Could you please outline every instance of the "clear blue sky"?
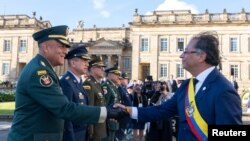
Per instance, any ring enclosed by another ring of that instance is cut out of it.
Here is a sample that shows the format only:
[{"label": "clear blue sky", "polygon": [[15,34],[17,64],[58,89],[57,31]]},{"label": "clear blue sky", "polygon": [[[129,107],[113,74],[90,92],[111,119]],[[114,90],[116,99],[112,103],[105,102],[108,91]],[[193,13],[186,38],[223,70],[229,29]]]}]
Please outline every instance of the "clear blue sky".
[{"label": "clear blue sky", "polygon": [[137,7],[139,14],[143,15],[151,11],[159,10],[192,9],[193,12],[204,13],[205,9],[208,9],[210,13],[221,13],[225,7],[229,13],[236,13],[240,12],[243,7],[246,12],[250,12],[250,0],[0,0],[0,15],[13,15],[24,14],[32,17],[32,12],[35,11],[38,19],[41,15],[43,18],[43,20],[49,20],[53,26],[63,24],[68,25],[70,29],[74,28],[79,20],[84,20],[84,27],[88,28],[93,27],[94,23],[98,27],[121,27],[123,23],[128,27],[128,22],[132,22],[134,11]]}]

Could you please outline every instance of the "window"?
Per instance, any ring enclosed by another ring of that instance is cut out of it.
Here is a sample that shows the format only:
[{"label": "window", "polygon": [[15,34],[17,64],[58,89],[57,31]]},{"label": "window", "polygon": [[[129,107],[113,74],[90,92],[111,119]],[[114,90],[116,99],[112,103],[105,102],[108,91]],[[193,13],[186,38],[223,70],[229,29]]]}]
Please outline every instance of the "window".
[{"label": "window", "polygon": [[10,71],[8,70],[10,70],[9,66],[10,68],[10,64],[8,63],[3,63],[2,66],[2,75],[8,75]]},{"label": "window", "polygon": [[145,52],[149,51],[149,45],[148,38],[141,38],[141,46],[140,50],[141,52]]},{"label": "window", "polygon": [[230,75],[233,75],[234,77],[235,78],[239,78],[239,69],[238,65],[230,65]]},{"label": "window", "polygon": [[184,70],[182,64],[177,64],[177,75],[175,76],[180,77],[184,77]]},{"label": "window", "polygon": [[236,52],[237,50],[237,38],[230,38],[230,52]]},{"label": "window", "polygon": [[160,77],[167,77],[167,64],[160,64]]},{"label": "window", "polygon": [[4,46],[3,50],[4,52],[11,51],[11,41],[9,40],[4,40]]},{"label": "window", "polygon": [[184,38],[177,38],[177,52],[180,52],[184,51]]},{"label": "window", "polygon": [[27,41],[25,40],[20,40],[19,45],[19,51],[22,52],[26,52],[27,45]]},{"label": "window", "polygon": [[168,49],[168,42],[167,38],[161,38],[160,41],[160,51],[167,51]]},{"label": "window", "polygon": [[125,57],[124,60],[124,68],[127,69],[132,68],[130,67],[131,65],[130,66],[131,62],[129,57]]}]

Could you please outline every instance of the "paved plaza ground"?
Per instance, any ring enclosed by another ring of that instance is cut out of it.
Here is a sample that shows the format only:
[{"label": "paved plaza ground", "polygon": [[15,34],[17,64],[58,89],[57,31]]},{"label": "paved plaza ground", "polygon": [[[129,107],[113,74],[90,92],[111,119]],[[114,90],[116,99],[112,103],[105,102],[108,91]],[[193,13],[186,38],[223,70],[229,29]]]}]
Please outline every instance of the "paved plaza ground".
[{"label": "paved plaza ground", "polygon": [[[12,120],[4,119],[0,119],[0,141],[6,141],[7,139],[7,135],[10,128],[12,122],[10,121]],[[250,125],[250,115],[244,115],[243,117],[243,121],[245,125]]]}]

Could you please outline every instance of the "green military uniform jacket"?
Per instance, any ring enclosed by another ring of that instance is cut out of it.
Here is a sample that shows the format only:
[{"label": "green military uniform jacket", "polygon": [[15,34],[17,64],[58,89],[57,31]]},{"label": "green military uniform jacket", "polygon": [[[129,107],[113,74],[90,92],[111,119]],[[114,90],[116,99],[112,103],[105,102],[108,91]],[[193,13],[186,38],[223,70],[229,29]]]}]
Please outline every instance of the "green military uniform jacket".
[{"label": "green military uniform jacket", "polygon": [[118,103],[120,102],[121,98],[116,85],[109,80],[106,81],[102,83],[102,87],[104,92],[104,94],[106,101],[106,105],[109,106],[113,104]]},{"label": "green military uniform jacket", "polygon": [[[103,89],[106,102],[106,106],[110,106],[116,103],[119,103],[121,99],[121,98],[116,85],[109,80],[106,81],[102,83],[102,87]],[[109,133],[112,134],[111,132],[115,131],[119,129],[119,124],[118,122],[113,120],[109,120],[108,123]],[[112,140],[114,140],[113,138]]]},{"label": "green military uniform jacket", "polygon": [[[91,76],[86,80],[85,81],[83,85],[84,89],[88,92],[88,95],[89,105],[100,106],[105,106],[105,99],[104,97],[102,88],[100,83],[96,81],[96,79],[92,76]],[[101,139],[107,137],[107,130],[106,123],[97,123],[99,124],[95,124],[88,127],[90,127],[89,133],[91,137],[90,141],[91,140],[96,141]]]},{"label": "green military uniform jacket", "polygon": [[[14,113],[14,117],[11,129],[10,130],[7,141],[61,141],[63,132],[64,119],[71,120],[78,122],[95,123],[102,122],[106,119],[106,115],[105,108],[96,107],[90,106],[86,106],[69,102],[66,97],[62,92],[59,82],[58,78],[52,67],[46,59],[39,54],[34,58],[26,65],[21,74],[19,78],[18,85],[16,91],[16,108]],[[104,113],[103,115],[100,113]]]}]

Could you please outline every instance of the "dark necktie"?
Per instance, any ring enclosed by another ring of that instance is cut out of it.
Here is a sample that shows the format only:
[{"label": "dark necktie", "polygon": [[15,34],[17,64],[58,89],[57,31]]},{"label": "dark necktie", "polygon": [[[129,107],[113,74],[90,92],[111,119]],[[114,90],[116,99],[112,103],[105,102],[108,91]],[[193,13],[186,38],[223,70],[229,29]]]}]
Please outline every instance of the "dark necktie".
[{"label": "dark necktie", "polygon": [[195,93],[195,87],[199,80],[195,78],[193,78],[194,91]]},{"label": "dark necktie", "polygon": [[82,85],[83,83],[82,79],[81,78],[79,84]]}]

